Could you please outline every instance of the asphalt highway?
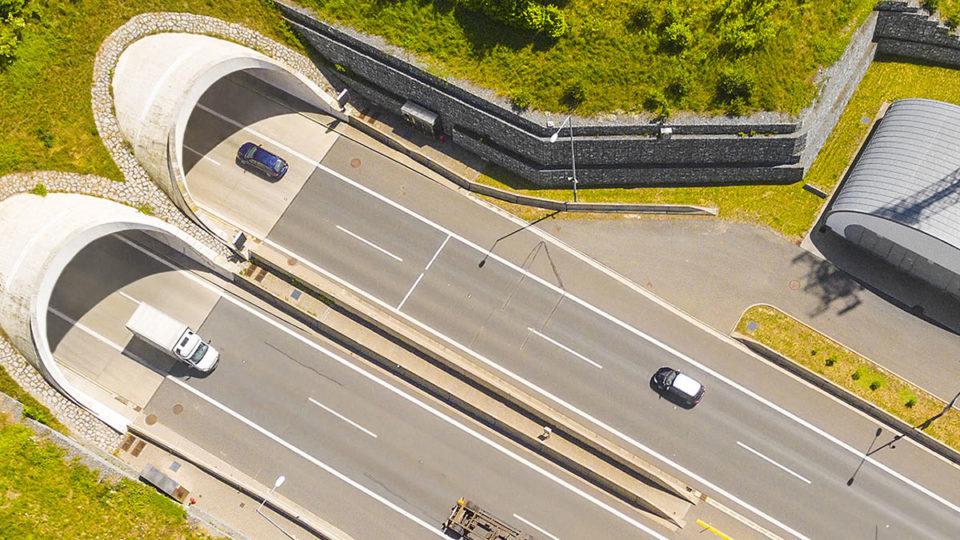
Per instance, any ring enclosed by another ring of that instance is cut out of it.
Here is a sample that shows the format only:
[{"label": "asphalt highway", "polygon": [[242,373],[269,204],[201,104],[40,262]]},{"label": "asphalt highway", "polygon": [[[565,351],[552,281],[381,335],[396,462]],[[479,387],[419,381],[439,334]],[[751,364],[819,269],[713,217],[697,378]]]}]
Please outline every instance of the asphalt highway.
[{"label": "asphalt highway", "polygon": [[[268,233],[267,241],[453,344],[482,358],[494,369],[597,426],[763,526],[785,536],[820,538],[960,538],[960,470],[907,440],[892,442],[894,435],[862,415],[759,360],[542,233],[456,193],[371,148],[343,136],[314,155],[303,141],[330,131],[306,118],[293,116],[281,125],[259,125],[254,135],[290,161],[291,169],[310,176]],[[680,409],[658,398],[647,386],[651,374],[664,364],[676,367],[703,382],[709,388],[702,404],[691,410]],[[208,100],[204,107],[215,112],[191,120],[194,136],[235,130],[256,119],[244,116],[256,104]],[[208,172],[227,180],[240,173],[225,166]],[[656,254],[636,254],[644,264],[656,264]]]},{"label": "asphalt highway", "polygon": [[[178,364],[171,368],[142,412],[157,417],[161,423],[269,486],[281,474],[287,477],[281,493],[338,526],[356,539],[440,537],[439,528],[457,498],[467,497],[516,526],[536,534],[538,527],[559,538],[662,538],[669,531],[659,530],[628,506],[407,385],[385,377],[334,344],[283,321],[214,284],[211,276],[188,271],[177,263],[178,256],[151,243],[116,237],[101,241],[74,260],[57,285],[62,301],[53,307],[89,323],[82,330],[88,341],[73,338],[74,348],[54,354],[70,354],[74,363],[93,352],[124,349],[130,363],[137,358],[129,349],[130,334],[122,327],[137,301],[148,301],[175,317],[195,316],[187,298],[218,296],[197,331],[221,350],[221,362],[212,373],[200,375]],[[94,290],[81,286],[96,274],[100,283]],[[161,289],[143,286],[149,279],[164,285]],[[177,291],[174,302],[165,302],[170,290]]]}]

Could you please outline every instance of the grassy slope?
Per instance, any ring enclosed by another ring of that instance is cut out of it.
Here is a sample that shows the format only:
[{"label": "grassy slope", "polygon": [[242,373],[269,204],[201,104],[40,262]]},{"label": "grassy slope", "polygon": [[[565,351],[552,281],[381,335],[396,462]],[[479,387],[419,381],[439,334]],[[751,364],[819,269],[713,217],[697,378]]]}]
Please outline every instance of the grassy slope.
[{"label": "grassy slope", "polygon": [[[873,63],[804,180],[830,192],[840,180],[843,172],[854,156],[870,127],[863,119],[874,117],[883,103],[907,97],[924,97],[960,104],[960,70],[896,62],[878,62]],[[802,183],[785,186],[751,186],[690,188],[580,189],[580,199],[586,201],[610,201],[693,204],[719,207],[721,217],[738,221],[755,222],[769,227],[792,239],[799,239],[810,227],[824,201],[802,190]],[[569,190],[521,190],[526,194],[563,200],[572,198]],[[481,181],[499,187],[507,187],[504,183],[488,176],[481,176]]]},{"label": "grassy slope", "polygon": [[[680,55],[661,50],[658,25],[662,22],[666,3],[653,0],[570,0],[561,3],[571,31],[555,43],[507,27],[466,10],[449,8],[453,2],[442,0],[302,0],[322,17],[340,22],[369,33],[383,36],[390,42],[416,53],[434,73],[467,79],[510,98],[526,91],[535,109],[563,111],[562,94],[571,83],[582,80],[588,91],[587,99],[578,110],[583,113],[603,111],[640,111],[651,90],[664,90],[671,79],[689,71],[692,82],[688,96],[672,100],[673,110],[715,111],[715,86],[721,69],[736,64],[750,68],[761,83],[755,104],[764,109],[797,112],[812,101],[815,91],[813,80],[818,66],[832,63],[841,53],[852,30],[867,16],[876,0],[809,0],[801,7],[793,0],[781,1],[771,17],[778,36],[763,50],[739,58],[719,52],[717,33],[711,26],[713,1],[676,0],[693,32],[692,45]],[[653,8],[655,22],[645,30],[635,29],[629,21],[634,5],[647,4]]]},{"label": "grassy slope", "polygon": [[53,169],[96,174],[117,180],[123,179],[99,139],[92,117],[90,87],[95,53],[106,36],[136,14],[157,11],[187,11],[240,23],[298,49],[303,48],[277,15],[272,5],[264,0],[32,0],[40,8],[41,20],[29,24],[17,49],[17,58],[0,76],[0,155],[0,174],[45,169]]},{"label": "grassy slope", "polygon": [[117,483],[99,482],[97,473],[79,464],[65,461],[63,450],[49,442],[35,441],[31,430],[21,424],[10,424],[0,417],[0,538],[150,538],[183,539],[208,538],[205,534],[190,527],[185,520],[185,510],[146,485],[124,479]]},{"label": "grassy slope", "polygon": [[24,415],[67,435],[68,429],[53,415],[49,409],[35,399],[18,385],[10,376],[3,367],[0,367],[0,392],[5,394],[21,402],[24,408]]},{"label": "grassy slope", "polygon": [[[856,354],[805,325],[769,306],[754,306],[745,313],[737,327],[738,331],[763,343],[801,365],[872,403],[877,405],[914,426],[922,424],[944,410],[946,403],[917,387],[883,370],[872,362]],[[960,451],[960,412],[952,409],[931,422],[923,431]],[[746,327],[748,321],[756,322],[759,327],[751,333]],[[874,389],[869,386],[879,380],[879,387]]]}]

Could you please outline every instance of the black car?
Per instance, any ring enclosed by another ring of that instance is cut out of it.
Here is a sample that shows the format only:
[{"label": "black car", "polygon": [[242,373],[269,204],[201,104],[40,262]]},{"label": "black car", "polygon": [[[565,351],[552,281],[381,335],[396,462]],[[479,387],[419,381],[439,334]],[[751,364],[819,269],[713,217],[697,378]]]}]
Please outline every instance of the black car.
[{"label": "black car", "polygon": [[686,407],[690,408],[698,404],[704,395],[705,389],[703,385],[692,378],[670,367],[661,367],[653,376],[651,380],[651,386],[660,394]]},{"label": "black car", "polygon": [[288,163],[278,156],[251,142],[246,142],[238,149],[236,160],[237,164],[243,167],[252,169],[264,175],[273,180],[279,180],[284,176],[288,169]]}]

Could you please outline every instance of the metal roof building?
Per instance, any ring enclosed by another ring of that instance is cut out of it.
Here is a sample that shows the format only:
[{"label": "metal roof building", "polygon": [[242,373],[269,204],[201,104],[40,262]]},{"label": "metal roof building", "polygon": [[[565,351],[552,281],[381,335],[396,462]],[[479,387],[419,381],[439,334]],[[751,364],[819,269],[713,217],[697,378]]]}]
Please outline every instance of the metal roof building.
[{"label": "metal roof building", "polygon": [[894,102],[876,128],[825,215],[824,224],[837,233],[884,258],[897,267],[955,295],[960,295],[960,164],[960,106],[926,99],[907,99]]}]

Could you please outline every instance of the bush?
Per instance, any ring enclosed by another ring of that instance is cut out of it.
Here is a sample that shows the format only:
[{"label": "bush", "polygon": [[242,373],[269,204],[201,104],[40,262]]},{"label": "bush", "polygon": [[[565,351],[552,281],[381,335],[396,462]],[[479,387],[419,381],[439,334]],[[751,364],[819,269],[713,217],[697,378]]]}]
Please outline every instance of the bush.
[{"label": "bush", "polygon": [[863,368],[858,368],[858,369],[854,371],[851,377],[854,381],[857,381],[861,379],[864,373],[863,372]]},{"label": "bush", "polygon": [[905,401],[904,405],[908,408],[912,408],[916,405],[917,401],[917,399],[915,396],[911,396]]},{"label": "bush", "polygon": [[518,110],[524,110],[528,109],[531,103],[532,98],[528,92],[524,90],[519,90],[511,99],[511,105]]},{"label": "bush", "polygon": [[753,74],[746,70],[731,67],[725,69],[720,72],[720,77],[717,81],[717,98],[719,98],[721,103],[731,104],[737,100],[741,100],[744,105],[749,105],[753,97],[757,84]]},{"label": "bush", "polygon": [[38,183],[32,188],[31,193],[42,197],[47,195],[48,193],[46,186],[42,183]]},{"label": "bush", "polygon": [[835,358],[831,357],[825,360],[825,364],[827,367],[831,367],[835,365],[836,361]]},{"label": "bush", "polygon": [[939,8],[939,0],[922,0],[921,2],[922,6],[926,9],[931,13],[936,12]]},{"label": "bush", "polygon": [[717,35],[720,40],[722,48],[738,54],[743,54],[759,48],[769,39],[776,34],[776,26],[767,18],[777,5],[778,0],[721,0],[715,5],[714,16],[717,26]]},{"label": "bush", "polygon": [[666,88],[667,95],[676,101],[678,101],[688,95],[693,88],[694,84],[694,79],[690,72],[684,69],[680,71],[672,77]]},{"label": "bush", "polygon": [[566,88],[563,95],[562,100],[565,104],[572,108],[575,108],[583,103],[587,97],[587,92],[586,88],[582,82],[577,82]]},{"label": "bush", "polygon": [[457,4],[467,9],[480,12],[494,19],[518,28],[546,34],[555,39],[564,35],[568,29],[563,13],[558,7],[552,4],[543,5],[532,0],[455,0]]},{"label": "bush", "polygon": [[651,90],[644,99],[643,105],[646,110],[653,112],[656,116],[657,120],[661,121],[670,116],[670,108],[668,100],[663,93],[658,90]]},{"label": "bush", "polygon": [[875,391],[882,387],[884,382],[883,380],[878,378],[872,381],[869,386],[870,390]]},{"label": "bush", "polygon": [[645,3],[636,6],[632,9],[629,18],[632,27],[641,30],[646,29],[652,25],[654,21],[654,12],[652,7],[649,4]]},{"label": "bush", "polygon": [[661,35],[661,45],[665,50],[676,53],[680,52],[687,48],[693,39],[693,35],[692,31],[688,25],[680,21],[676,21],[666,26]]},{"label": "bush", "polygon": [[50,149],[53,147],[54,140],[54,136],[50,130],[46,128],[40,128],[36,130],[36,135],[38,139],[45,148]]},{"label": "bush", "polygon": [[32,7],[27,5],[27,0],[0,0],[0,68],[6,67],[15,57],[16,48],[19,43],[28,18],[34,17],[36,13]]}]

